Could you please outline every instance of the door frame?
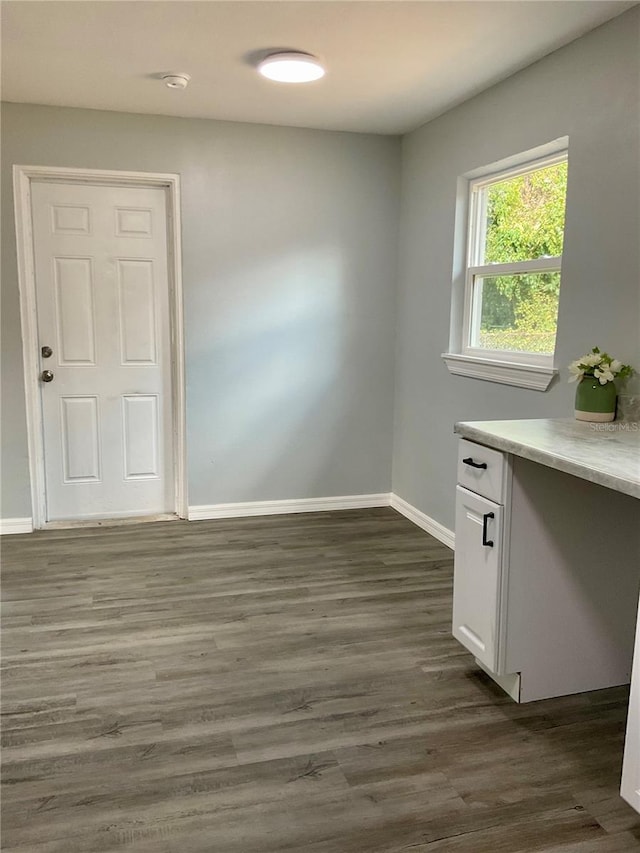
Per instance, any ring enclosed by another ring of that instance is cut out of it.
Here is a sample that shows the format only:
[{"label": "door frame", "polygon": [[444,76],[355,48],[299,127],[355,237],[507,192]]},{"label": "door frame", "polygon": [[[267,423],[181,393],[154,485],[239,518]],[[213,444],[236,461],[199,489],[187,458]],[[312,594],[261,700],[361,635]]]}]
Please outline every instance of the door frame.
[{"label": "door frame", "polygon": [[26,418],[33,528],[40,529],[46,526],[46,494],[43,421],[38,380],[39,370],[34,242],[31,211],[31,185],[33,181],[57,183],[72,183],[96,186],[151,188],[164,188],[166,199],[167,245],[172,392],[171,396],[174,452],[173,477],[176,515],[181,518],[188,518],[186,447],[184,324],[182,288],[180,177],[175,174],[13,165],[14,200],[24,375]]}]

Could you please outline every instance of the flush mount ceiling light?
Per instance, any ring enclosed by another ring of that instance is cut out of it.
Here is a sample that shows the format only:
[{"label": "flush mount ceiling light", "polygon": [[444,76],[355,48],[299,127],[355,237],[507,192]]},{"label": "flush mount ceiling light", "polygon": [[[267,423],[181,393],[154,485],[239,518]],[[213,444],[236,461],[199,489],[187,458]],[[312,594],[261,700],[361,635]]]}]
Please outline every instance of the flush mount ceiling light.
[{"label": "flush mount ceiling light", "polygon": [[190,75],[182,72],[173,72],[162,75],[161,79],[168,88],[177,89],[185,89],[190,81]]},{"label": "flush mount ceiling light", "polygon": [[280,52],[269,55],[259,63],[258,70],[265,77],[273,81],[296,83],[309,82],[319,79],[324,76],[325,72],[319,61],[315,56],[300,52]]}]

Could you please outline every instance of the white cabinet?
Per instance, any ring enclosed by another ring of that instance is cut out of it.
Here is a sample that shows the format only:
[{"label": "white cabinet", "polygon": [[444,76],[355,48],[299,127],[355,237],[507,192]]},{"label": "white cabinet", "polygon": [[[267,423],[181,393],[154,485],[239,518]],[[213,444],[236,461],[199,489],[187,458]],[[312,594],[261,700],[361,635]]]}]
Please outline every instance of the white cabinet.
[{"label": "white cabinet", "polygon": [[[506,588],[504,523],[507,518],[504,506],[510,500],[510,463],[506,454],[461,438],[459,442],[456,499],[456,541],[454,573],[453,620],[453,635],[475,656],[477,661],[492,675],[503,674],[504,640],[507,611],[505,598]],[[505,688],[511,693],[511,685]]]},{"label": "white cabinet", "polygon": [[[462,439],[459,448],[452,634],[474,655],[479,665],[516,700],[524,702],[629,683],[640,576],[637,563],[640,503],[633,498],[523,458]],[[635,790],[640,788],[637,768],[640,763],[640,740],[636,740]],[[640,698],[636,687],[636,724],[640,731]]]},{"label": "white cabinet", "polygon": [[453,604],[453,635],[487,667],[494,672],[498,669],[498,645],[499,623],[501,615],[500,596],[502,557],[502,507],[497,504],[458,485],[456,504],[455,582]]},{"label": "white cabinet", "polygon": [[637,625],[631,691],[629,704],[621,789],[621,793],[624,798],[636,811],[640,812],[640,620]]}]

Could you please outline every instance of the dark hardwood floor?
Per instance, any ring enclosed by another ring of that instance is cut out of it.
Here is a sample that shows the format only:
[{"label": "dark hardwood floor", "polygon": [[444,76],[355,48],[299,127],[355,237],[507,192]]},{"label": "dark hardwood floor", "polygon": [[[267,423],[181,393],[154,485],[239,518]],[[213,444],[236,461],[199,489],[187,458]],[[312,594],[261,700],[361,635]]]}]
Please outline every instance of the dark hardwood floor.
[{"label": "dark hardwood floor", "polygon": [[398,853],[526,853],[617,853],[640,850],[640,818],[618,797],[627,697],[622,688],[524,705],[514,703],[484,676],[450,634],[452,553],[389,508],[367,510],[209,522],[144,524],[5,537],[3,543],[3,745],[2,850],[24,853],[89,853],[127,850],[142,853]]}]

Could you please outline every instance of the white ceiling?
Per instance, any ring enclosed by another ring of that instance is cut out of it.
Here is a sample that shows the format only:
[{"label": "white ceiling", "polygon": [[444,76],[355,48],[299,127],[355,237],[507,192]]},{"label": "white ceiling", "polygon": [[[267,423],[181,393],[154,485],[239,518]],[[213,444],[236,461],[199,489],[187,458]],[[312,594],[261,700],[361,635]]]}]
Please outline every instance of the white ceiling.
[{"label": "white ceiling", "polygon": [[[136,2],[71,0],[8,0],[2,3],[2,98],[9,101],[388,134],[403,134],[637,4],[610,0],[544,0],[517,2],[398,0],[330,0],[321,3],[314,0],[140,0]],[[259,52],[279,48],[297,49],[319,55],[328,69],[324,79],[301,86],[272,83],[260,77],[253,68]],[[168,90],[157,78],[166,71],[187,71],[193,78],[187,90]]]}]

